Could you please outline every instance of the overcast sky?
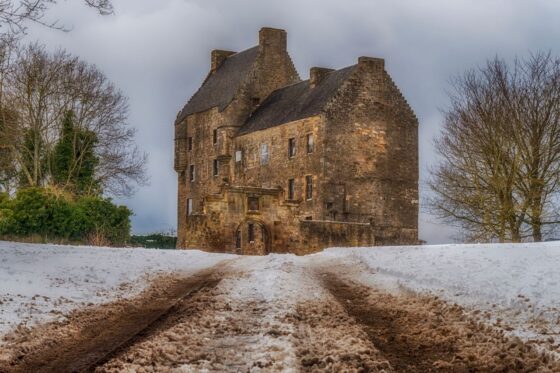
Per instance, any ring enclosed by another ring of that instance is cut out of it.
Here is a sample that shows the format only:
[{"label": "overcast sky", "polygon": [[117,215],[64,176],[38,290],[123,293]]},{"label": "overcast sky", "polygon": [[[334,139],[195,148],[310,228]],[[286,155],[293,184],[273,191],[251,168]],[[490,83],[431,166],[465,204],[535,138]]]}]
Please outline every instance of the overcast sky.
[{"label": "overcast sky", "polygon": [[[149,169],[150,185],[139,189],[133,198],[118,201],[134,209],[133,232],[142,234],[176,227],[176,175],[173,169],[173,123],[177,112],[197,89],[208,71],[211,49],[244,50],[258,43],[258,29],[264,26],[283,28],[288,32],[288,50],[302,78],[307,80],[309,68],[315,66],[339,68],[356,63],[358,56],[364,55],[384,58],[388,70],[419,118],[421,197],[426,191],[422,184],[427,175],[427,167],[435,161],[431,140],[438,133],[442,119],[440,112],[447,104],[446,91],[450,77],[482,63],[496,54],[507,59],[526,56],[532,51],[545,50],[560,55],[560,0],[449,0],[425,1],[371,0],[286,0],[278,1],[256,0],[114,0],[115,15],[103,17],[82,5],[82,0],[70,0],[57,5],[49,14],[74,29],[68,33],[32,26],[28,40],[39,40],[53,50],[61,47],[98,66],[130,99],[129,123],[138,129],[137,144],[150,155]],[[453,230],[421,212],[420,221],[420,238],[432,243],[452,242]]]}]

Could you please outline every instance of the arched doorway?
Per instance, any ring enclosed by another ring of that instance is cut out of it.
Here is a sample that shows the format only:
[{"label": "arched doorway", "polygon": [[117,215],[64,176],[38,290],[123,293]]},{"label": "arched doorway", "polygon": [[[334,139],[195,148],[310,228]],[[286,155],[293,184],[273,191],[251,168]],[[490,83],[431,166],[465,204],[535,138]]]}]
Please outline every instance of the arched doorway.
[{"label": "arched doorway", "polygon": [[246,255],[266,255],[270,253],[270,244],[271,238],[270,231],[264,223],[253,219],[248,219],[239,225],[235,233],[234,240],[236,251],[241,254]]}]

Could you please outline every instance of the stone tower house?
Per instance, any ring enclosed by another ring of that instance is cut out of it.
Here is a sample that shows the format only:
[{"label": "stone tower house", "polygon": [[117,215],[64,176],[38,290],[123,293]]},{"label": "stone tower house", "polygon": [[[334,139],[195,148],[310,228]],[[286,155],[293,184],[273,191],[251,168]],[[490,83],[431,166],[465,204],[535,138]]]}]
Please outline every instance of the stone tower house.
[{"label": "stone tower house", "polygon": [[360,57],[357,64],[339,70],[311,67],[309,80],[302,82],[287,51],[286,31],[264,27],[259,33],[259,45],[241,52],[212,50],[210,70],[202,85],[178,114],[175,124],[175,169],[178,174],[178,247],[247,254],[287,253],[306,254],[331,246],[415,244],[418,240],[418,120],[384,68],[384,59]]}]

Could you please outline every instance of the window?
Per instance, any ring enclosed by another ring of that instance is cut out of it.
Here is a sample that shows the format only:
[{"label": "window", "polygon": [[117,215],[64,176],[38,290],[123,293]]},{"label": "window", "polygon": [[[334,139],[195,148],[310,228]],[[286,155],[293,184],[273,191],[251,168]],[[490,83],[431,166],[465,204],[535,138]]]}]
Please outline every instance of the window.
[{"label": "window", "polygon": [[254,236],[254,224],[252,223],[248,223],[248,241],[250,242],[254,242],[255,237]]},{"label": "window", "polygon": [[264,165],[268,163],[269,156],[268,145],[269,144],[261,144],[261,165]]},{"label": "window", "polygon": [[219,161],[218,159],[214,159],[213,162],[213,176],[218,176],[219,174]]},{"label": "window", "polygon": [[218,140],[218,131],[219,130],[215,129],[213,131],[213,144],[217,144]]},{"label": "window", "polygon": [[242,152],[241,150],[237,150],[235,153],[235,162],[241,162],[242,158]]},{"label": "window", "polygon": [[195,181],[195,165],[190,165],[189,168],[189,179],[191,182]]},{"label": "window", "polygon": [[241,235],[241,231],[239,230],[237,230],[236,233],[236,247],[237,249],[241,249],[241,239],[242,239]]},{"label": "window", "polygon": [[288,200],[292,200],[294,199],[295,191],[295,183],[294,179],[289,179],[288,184]]},{"label": "window", "polygon": [[290,158],[295,156],[296,154],[296,143],[295,138],[290,138],[288,141],[288,155]]},{"label": "window", "polygon": [[187,140],[187,147],[188,151],[191,151],[193,148],[193,144],[192,137],[188,137]]},{"label": "window", "polygon": [[258,211],[259,209],[259,198],[257,197],[249,197],[248,200],[248,210],[253,211]]},{"label": "window", "polygon": [[313,136],[312,134],[308,134],[307,137],[307,153],[313,153],[314,149],[314,141]]},{"label": "window", "polygon": [[187,214],[188,216],[192,215],[193,209],[193,200],[190,198],[188,198],[187,201]]},{"label": "window", "polygon": [[307,175],[305,178],[306,182],[306,198],[307,200],[311,200],[312,199],[313,191],[313,179],[311,175]]},{"label": "window", "polygon": [[306,215],[305,220],[311,221],[309,220],[312,220],[312,216],[307,216]]}]

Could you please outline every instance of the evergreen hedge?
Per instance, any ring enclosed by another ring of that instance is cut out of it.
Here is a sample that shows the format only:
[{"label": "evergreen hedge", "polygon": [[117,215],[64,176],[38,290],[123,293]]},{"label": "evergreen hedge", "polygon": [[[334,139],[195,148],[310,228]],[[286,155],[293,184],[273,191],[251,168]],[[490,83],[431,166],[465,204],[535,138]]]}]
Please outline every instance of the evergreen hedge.
[{"label": "evergreen hedge", "polygon": [[14,198],[10,198],[5,194],[0,194],[0,236],[25,239],[27,237],[40,236],[47,240],[88,243],[95,245],[123,245],[130,239],[130,217],[132,213],[126,206],[116,206],[110,199],[94,196],[88,196],[73,198],[42,188],[26,188],[19,190]]}]

